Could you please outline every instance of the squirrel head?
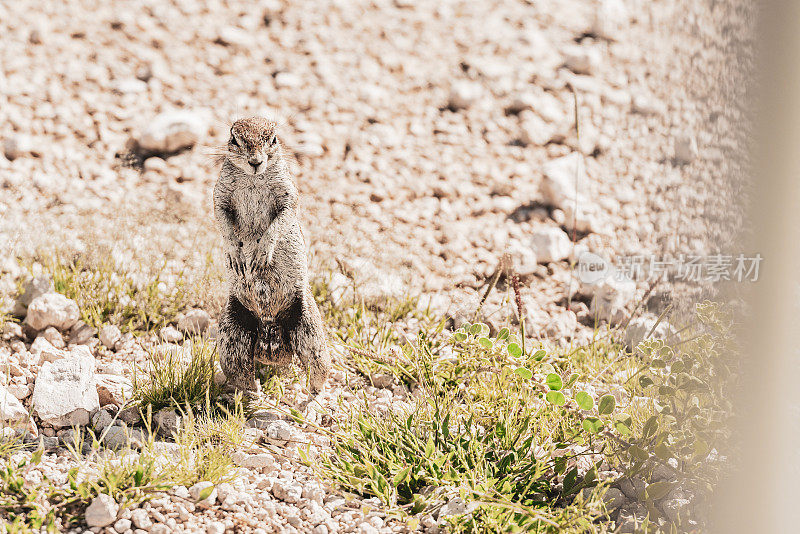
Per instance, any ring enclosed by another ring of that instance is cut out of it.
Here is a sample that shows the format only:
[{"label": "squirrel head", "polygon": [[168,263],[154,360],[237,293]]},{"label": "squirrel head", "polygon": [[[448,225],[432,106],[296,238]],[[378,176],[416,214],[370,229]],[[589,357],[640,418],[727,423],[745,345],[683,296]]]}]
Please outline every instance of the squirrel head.
[{"label": "squirrel head", "polygon": [[262,117],[251,117],[240,119],[234,122],[231,128],[226,157],[246,174],[256,176],[263,174],[267,169],[277,162],[281,154],[281,144],[277,137],[277,123]]}]

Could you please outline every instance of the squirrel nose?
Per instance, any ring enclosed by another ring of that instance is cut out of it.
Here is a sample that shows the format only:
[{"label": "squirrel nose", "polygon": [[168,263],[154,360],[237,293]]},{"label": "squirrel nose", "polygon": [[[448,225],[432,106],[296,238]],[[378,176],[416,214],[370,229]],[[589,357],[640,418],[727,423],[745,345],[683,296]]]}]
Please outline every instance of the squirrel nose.
[{"label": "squirrel nose", "polygon": [[254,171],[257,170],[259,166],[263,163],[263,159],[249,159],[248,161],[251,166],[253,167]]}]

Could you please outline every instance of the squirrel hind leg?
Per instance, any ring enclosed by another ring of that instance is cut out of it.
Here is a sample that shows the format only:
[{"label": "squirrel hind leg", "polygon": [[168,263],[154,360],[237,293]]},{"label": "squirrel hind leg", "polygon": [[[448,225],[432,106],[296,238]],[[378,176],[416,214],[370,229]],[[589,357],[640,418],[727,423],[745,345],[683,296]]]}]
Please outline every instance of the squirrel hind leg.
[{"label": "squirrel hind leg", "polygon": [[260,390],[260,385],[256,379],[254,353],[258,331],[258,321],[255,315],[250,311],[234,296],[230,295],[220,320],[220,335],[218,343],[218,350],[220,365],[227,380],[227,386],[233,389],[245,391],[256,391]]},{"label": "squirrel hind leg", "polygon": [[298,305],[292,306],[290,313],[294,315],[287,317],[283,324],[286,331],[290,349],[296,356],[308,376],[309,389],[313,395],[317,395],[322,389],[330,371],[331,364],[324,327],[319,310],[310,291],[306,291]]}]

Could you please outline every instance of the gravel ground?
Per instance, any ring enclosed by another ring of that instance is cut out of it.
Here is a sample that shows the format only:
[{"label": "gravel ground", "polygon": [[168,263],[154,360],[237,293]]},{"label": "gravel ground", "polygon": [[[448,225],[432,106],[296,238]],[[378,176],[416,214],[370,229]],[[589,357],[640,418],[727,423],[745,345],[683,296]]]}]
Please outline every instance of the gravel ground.
[{"label": "gravel ground", "polygon": [[[241,115],[267,114],[283,120],[282,135],[295,151],[303,217],[314,273],[353,277],[369,295],[419,294],[433,307],[455,314],[475,309],[486,283],[507,253],[520,277],[529,334],[558,342],[589,337],[596,315],[613,324],[623,323],[649,283],[580,284],[570,276],[569,258],[587,250],[605,257],[728,253],[738,230],[746,135],[744,102],[748,89],[752,11],[746,4],[665,0],[430,2],[407,0],[289,2],[130,2],[123,7],[105,2],[20,1],[0,4],[0,188],[3,293],[10,308],[21,271],[15,259],[51,250],[109,250],[115,265],[162,266],[172,271],[201,272],[208,254],[218,259],[219,239],[213,225],[211,191],[218,172],[212,147],[225,142],[230,122]],[[218,487],[220,505],[190,515],[196,529],[221,533],[245,514],[277,529],[328,532],[351,528],[366,533],[386,528],[381,517],[348,510],[285,459],[274,458],[269,467],[247,470],[229,492],[249,496],[231,507]],[[151,517],[182,525],[187,516],[177,489],[172,498],[149,504]],[[695,298],[710,289],[692,284],[681,293],[665,285],[650,292],[654,312],[685,295]],[[486,322],[510,312],[503,280],[483,307]],[[32,349],[12,333],[6,336],[10,362]],[[210,281],[200,304],[214,314],[221,291]],[[368,393],[391,402],[402,402],[403,392],[373,389]],[[31,390],[38,367],[33,364],[21,375]],[[337,377],[325,398],[341,395]],[[130,532],[126,516],[113,532]]]}]

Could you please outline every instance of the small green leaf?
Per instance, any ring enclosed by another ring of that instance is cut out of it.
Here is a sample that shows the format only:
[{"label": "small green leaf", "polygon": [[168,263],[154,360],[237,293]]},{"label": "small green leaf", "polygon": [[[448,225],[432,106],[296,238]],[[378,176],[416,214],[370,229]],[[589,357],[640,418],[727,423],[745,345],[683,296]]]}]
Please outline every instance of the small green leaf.
[{"label": "small green leaf", "polygon": [[570,387],[576,382],[580,375],[577,373],[572,373],[568,379],[566,385],[566,387]]},{"label": "small green leaf", "polygon": [[628,453],[635,458],[641,460],[646,460],[650,458],[649,454],[645,450],[638,446],[634,445],[628,448]]},{"label": "small green leaf", "polygon": [[547,375],[546,379],[546,383],[548,387],[552,390],[556,391],[560,390],[563,386],[562,379],[558,374],[552,373]]},{"label": "small green leaf", "polygon": [[516,358],[521,356],[522,354],[522,350],[520,346],[516,343],[512,343],[508,344],[506,349],[509,355]]},{"label": "small green leaf", "polygon": [[612,413],[616,405],[615,403],[615,399],[613,395],[608,394],[609,395],[602,396],[598,404],[598,413],[601,415],[607,415]]},{"label": "small green leaf", "polygon": [[504,327],[498,332],[497,337],[498,340],[503,340],[507,339],[510,334],[510,333],[509,329]]},{"label": "small green leaf", "polygon": [[489,328],[486,324],[480,323],[476,323],[471,325],[469,331],[472,334],[476,336],[487,335],[489,332]]},{"label": "small green leaf", "polygon": [[540,349],[535,352],[533,356],[533,359],[537,361],[541,361],[546,355],[546,351],[542,349]]},{"label": "small green leaf", "polygon": [[659,426],[658,419],[658,415],[653,415],[648,419],[643,427],[643,436],[647,438],[651,437],[653,435],[657,432]]},{"label": "small green leaf", "polygon": [[594,417],[589,417],[584,419],[582,423],[582,427],[588,432],[593,433],[597,433],[601,431],[604,425],[602,421],[598,418]]},{"label": "small green leaf", "polygon": [[669,448],[663,443],[662,443],[655,447],[654,451],[655,455],[663,460],[668,460],[673,457],[673,455]]},{"label": "small green leaf", "polygon": [[575,394],[575,400],[581,410],[590,410],[594,407],[594,402],[591,396],[587,392],[583,391],[580,391]]},{"label": "small green leaf", "polygon": [[485,337],[481,337],[478,341],[481,346],[486,349],[490,349],[494,346],[492,342],[489,338]]},{"label": "small green leaf", "polygon": [[563,486],[565,493],[570,493],[572,489],[576,486],[578,472],[576,466],[564,475]]},{"label": "small green leaf", "polygon": [[520,368],[515,369],[514,373],[524,380],[530,380],[533,376],[532,372],[528,369],[523,367],[518,367]]},{"label": "small green leaf", "polygon": [[425,448],[425,454],[426,458],[431,458],[434,452],[435,448],[433,440],[433,436],[429,437],[429,438]]},{"label": "small green leaf", "polygon": [[550,391],[546,393],[546,400],[552,404],[559,406],[563,406],[566,400],[563,394],[559,391]]},{"label": "small green leaf", "polygon": [[648,376],[646,375],[641,375],[639,378],[639,383],[642,388],[646,388],[654,384],[653,380]]},{"label": "small green leaf", "polygon": [[648,485],[645,491],[645,499],[655,501],[664,497],[673,489],[675,485],[673,482],[665,481],[659,481]]},{"label": "small green leaf", "polygon": [[615,429],[621,434],[625,436],[630,435],[631,431],[629,427],[624,422],[618,421],[614,423],[614,425]]},{"label": "small green leaf", "polygon": [[202,501],[208,498],[214,492],[215,488],[216,487],[212,485],[205,488],[200,492],[197,501]]},{"label": "small green leaf", "polygon": [[466,340],[467,338],[467,334],[463,333],[465,332],[455,332],[453,335],[453,339],[457,342],[462,342]]}]

